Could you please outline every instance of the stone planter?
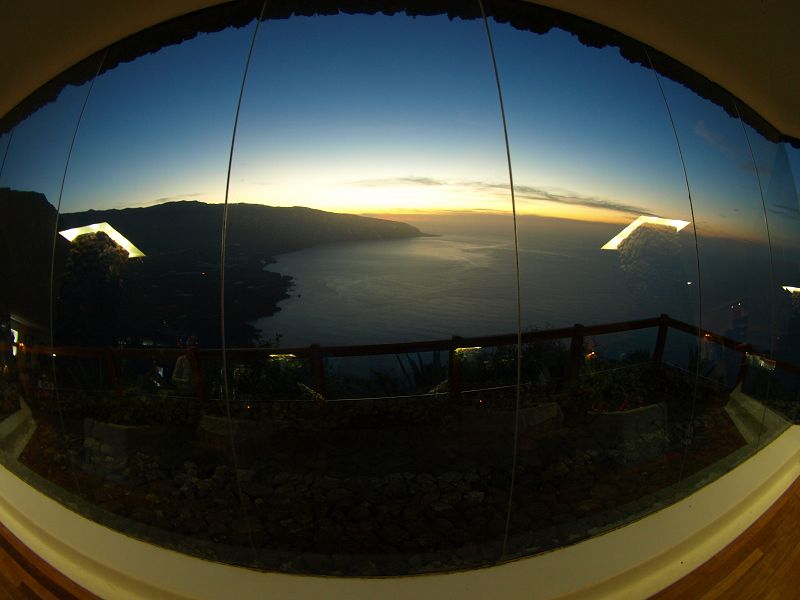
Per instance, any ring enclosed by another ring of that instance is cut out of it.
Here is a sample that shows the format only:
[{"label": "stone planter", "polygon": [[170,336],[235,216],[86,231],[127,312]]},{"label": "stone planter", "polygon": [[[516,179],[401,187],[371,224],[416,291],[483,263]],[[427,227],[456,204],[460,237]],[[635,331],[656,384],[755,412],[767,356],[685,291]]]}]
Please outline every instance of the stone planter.
[{"label": "stone planter", "polygon": [[634,464],[655,458],[666,452],[668,445],[668,410],[665,402],[629,410],[598,413],[590,413],[590,436],[593,440],[600,455],[608,457],[621,464]]},{"label": "stone planter", "polygon": [[140,452],[149,454],[162,452],[165,441],[173,434],[168,434],[165,427],[158,425],[122,425],[94,420],[86,417],[83,422],[84,439],[93,439],[120,454],[132,454],[136,452]]},{"label": "stone planter", "polygon": [[228,453],[231,447],[231,430],[236,444],[237,448],[257,446],[267,441],[272,428],[262,421],[233,418],[229,421],[227,417],[214,415],[203,415],[198,426],[198,438],[201,445],[207,448]]},{"label": "stone planter", "polygon": [[[505,442],[512,435],[515,421],[515,415],[513,410],[494,411],[488,410],[464,409],[461,413],[461,429],[464,436],[468,438],[484,437]],[[545,403],[520,409],[519,416],[518,431],[520,446],[523,450],[535,439],[559,430],[563,424],[563,413],[558,403]]]},{"label": "stone planter", "polygon": [[90,472],[110,476],[124,474],[130,458],[137,454],[161,456],[169,454],[174,445],[181,442],[180,436],[175,436],[173,432],[168,432],[165,427],[157,425],[121,425],[84,418],[83,423],[84,455],[84,469]]},{"label": "stone planter", "polygon": [[20,455],[33,435],[36,425],[30,409],[24,400],[20,400],[20,407],[17,411],[1,420],[0,421],[0,463],[4,459],[9,458],[14,460],[18,459]]}]

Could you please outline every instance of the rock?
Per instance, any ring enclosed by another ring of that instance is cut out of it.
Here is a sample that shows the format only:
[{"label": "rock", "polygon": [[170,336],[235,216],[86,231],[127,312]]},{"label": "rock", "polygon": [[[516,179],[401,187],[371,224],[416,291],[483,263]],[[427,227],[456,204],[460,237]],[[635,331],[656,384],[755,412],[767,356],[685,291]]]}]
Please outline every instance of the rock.
[{"label": "rock", "polygon": [[409,540],[409,533],[397,524],[388,524],[379,530],[379,536],[388,544],[395,547],[399,547],[405,541]]},{"label": "rock", "polygon": [[326,498],[333,503],[338,503],[348,499],[353,495],[347,490],[342,488],[333,488],[326,494]]},{"label": "rock", "polygon": [[604,483],[598,483],[591,488],[590,493],[591,497],[597,499],[615,498],[620,494],[619,490],[615,485]]},{"label": "rock", "polygon": [[362,505],[357,506],[350,511],[348,515],[352,520],[358,522],[362,522],[367,520],[371,518],[371,514],[368,508],[362,504]]},{"label": "rock", "polygon": [[260,519],[254,516],[250,515],[234,519],[231,524],[231,529],[234,534],[245,534],[259,532],[263,531],[263,528]]},{"label": "rock", "polygon": [[240,483],[249,483],[254,479],[255,471],[251,469],[239,469],[236,471],[236,475]]},{"label": "rock", "polygon": [[207,530],[210,535],[215,538],[222,538],[226,537],[229,532],[229,529],[226,524],[218,520],[215,520],[208,523],[208,527]]}]

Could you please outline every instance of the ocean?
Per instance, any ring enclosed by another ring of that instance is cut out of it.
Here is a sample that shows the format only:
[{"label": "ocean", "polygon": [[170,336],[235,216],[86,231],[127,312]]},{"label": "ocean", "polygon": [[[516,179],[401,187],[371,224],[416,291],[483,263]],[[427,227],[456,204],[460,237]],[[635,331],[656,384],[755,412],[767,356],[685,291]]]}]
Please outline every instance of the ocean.
[{"label": "ocean", "polygon": [[[278,256],[267,268],[295,278],[290,298],[280,303],[280,312],[255,323],[266,338],[279,339],[280,346],[338,345],[398,342],[509,333],[517,331],[516,306],[517,299],[513,236],[490,229],[486,231],[453,231],[440,235],[399,240],[344,243],[320,246]],[[652,302],[644,290],[632,291],[642,273],[625,272],[618,252],[599,250],[620,228],[616,225],[567,223],[559,227],[520,227],[520,292],[523,330],[613,322],[656,316],[663,312],[687,312],[681,308]],[[692,290],[686,290],[686,302],[691,303]]]}]

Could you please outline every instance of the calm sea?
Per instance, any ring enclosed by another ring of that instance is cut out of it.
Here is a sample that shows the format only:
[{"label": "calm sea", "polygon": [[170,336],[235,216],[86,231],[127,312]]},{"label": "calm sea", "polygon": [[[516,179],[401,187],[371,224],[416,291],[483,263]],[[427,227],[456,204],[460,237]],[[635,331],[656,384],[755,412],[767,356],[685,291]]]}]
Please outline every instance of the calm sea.
[{"label": "calm sea", "polygon": [[[258,320],[257,324],[267,338],[280,335],[280,346],[359,344],[409,341],[516,332],[516,290],[513,242],[507,235],[477,235],[450,234],[402,240],[348,243],[321,246],[279,256],[267,269],[293,276],[295,285],[276,315]],[[564,228],[562,232],[520,229],[520,274],[523,329],[571,326],[575,323],[594,324],[656,316],[663,310],[631,294],[631,277],[622,270],[618,253],[598,249],[619,227],[596,225],[582,229]]]}]

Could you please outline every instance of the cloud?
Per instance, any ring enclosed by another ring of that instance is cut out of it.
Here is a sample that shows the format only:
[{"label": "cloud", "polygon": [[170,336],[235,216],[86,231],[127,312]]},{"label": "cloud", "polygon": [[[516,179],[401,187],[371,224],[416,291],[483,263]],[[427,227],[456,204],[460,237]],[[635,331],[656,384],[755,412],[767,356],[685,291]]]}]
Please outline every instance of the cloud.
[{"label": "cloud", "polygon": [[749,162],[745,162],[738,165],[738,169],[745,172],[756,174],[762,177],[766,178],[772,174],[772,170],[770,167],[763,165],[757,165],[751,161]]},{"label": "cloud", "polygon": [[[568,190],[560,190],[556,191],[517,183],[515,187],[515,198],[528,203],[549,202],[573,206],[603,209],[638,215],[657,216],[650,211],[642,207],[594,196],[588,196]],[[480,181],[453,181],[428,177],[412,176],[391,178],[380,178],[356,181],[349,184],[361,187],[375,187],[408,185],[466,187],[483,194],[495,194],[499,191],[507,193],[510,185]]]},{"label": "cloud", "polygon": [[793,206],[789,206],[780,204],[775,204],[768,208],[769,212],[784,218],[794,219],[796,220],[800,219],[800,212],[797,207]]},{"label": "cloud", "polygon": [[[753,154],[745,149],[744,141],[738,146],[731,142],[724,134],[708,129],[703,120],[698,120],[695,124],[693,129],[695,134],[703,140],[709,146],[717,150],[730,159],[737,162],[736,166],[738,170],[759,175],[766,178],[772,174],[772,169],[769,165],[756,164],[753,158]],[[746,154],[746,160],[742,159]]]},{"label": "cloud", "polygon": [[[530,202],[550,202],[573,206],[578,206],[604,209],[626,213],[649,216],[656,216],[652,212],[642,207],[598,197],[584,195],[568,190],[563,190],[559,193],[542,188],[526,185],[515,185],[515,197],[519,200]],[[508,190],[510,186],[503,184],[491,184],[480,182],[474,182],[470,186],[492,190]]]},{"label": "cloud", "polygon": [[193,199],[204,194],[201,192],[191,192],[193,193],[179,194],[158,198],[153,200],[148,203],[151,204],[159,204],[174,201],[180,200]]},{"label": "cloud", "polygon": [[694,133],[709,145],[720,150],[728,150],[729,148],[726,140],[724,137],[713,132],[707,128],[703,120],[698,120],[695,124],[693,128]]},{"label": "cloud", "polygon": [[408,177],[385,178],[381,178],[362,180],[350,182],[349,185],[364,187],[379,187],[388,186],[407,185],[436,186],[447,185],[448,182],[428,177],[406,176]]},{"label": "cloud", "polygon": [[136,200],[122,203],[115,205],[114,208],[124,209],[122,208],[147,207],[174,201],[189,200],[195,200],[207,194],[203,192],[191,192],[193,193],[177,194],[145,201],[140,201]]}]

